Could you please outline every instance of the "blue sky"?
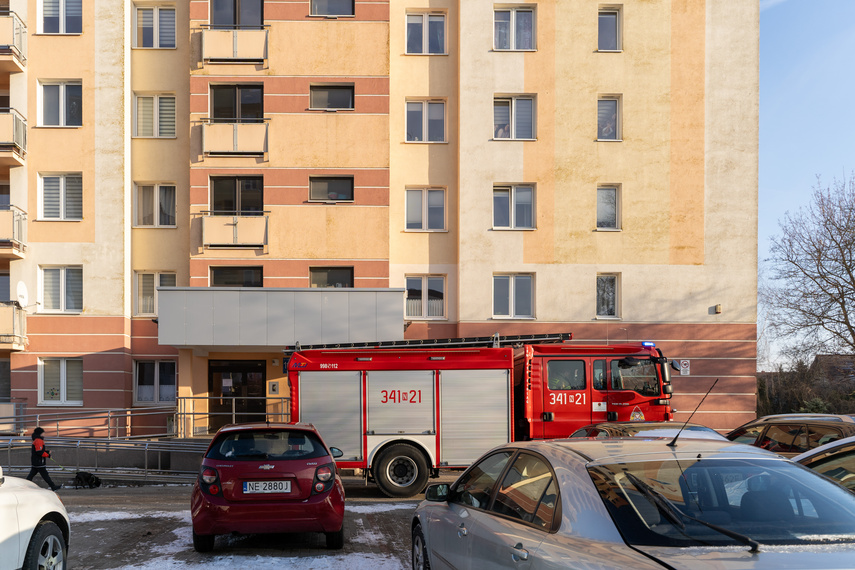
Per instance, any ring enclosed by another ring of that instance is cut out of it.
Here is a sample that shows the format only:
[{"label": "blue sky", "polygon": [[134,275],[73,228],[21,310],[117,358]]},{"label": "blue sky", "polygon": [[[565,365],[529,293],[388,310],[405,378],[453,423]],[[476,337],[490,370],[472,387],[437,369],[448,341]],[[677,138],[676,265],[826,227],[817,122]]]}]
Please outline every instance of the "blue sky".
[{"label": "blue sky", "polygon": [[759,179],[759,253],[761,261],[768,257],[769,237],[779,233],[778,223],[787,211],[794,211],[809,202],[810,191],[816,183],[816,175],[820,175],[825,186],[835,178],[839,180],[855,171],[855,28],[855,0],[760,0],[760,120]]}]

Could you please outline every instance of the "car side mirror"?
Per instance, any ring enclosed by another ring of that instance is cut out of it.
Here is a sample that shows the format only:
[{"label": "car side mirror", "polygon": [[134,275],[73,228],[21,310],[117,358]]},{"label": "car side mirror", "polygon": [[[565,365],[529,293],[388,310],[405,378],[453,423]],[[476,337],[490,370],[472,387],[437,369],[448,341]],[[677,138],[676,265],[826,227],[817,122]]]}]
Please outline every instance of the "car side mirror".
[{"label": "car side mirror", "polygon": [[449,490],[449,484],[434,484],[429,486],[428,486],[425,492],[425,500],[432,502],[444,502],[448,500]]},{"label": "car side mirror", "polygon": [[343,451],[336,447],[330,447],[330,452],[333,458],[338,458],[343,456]]}]

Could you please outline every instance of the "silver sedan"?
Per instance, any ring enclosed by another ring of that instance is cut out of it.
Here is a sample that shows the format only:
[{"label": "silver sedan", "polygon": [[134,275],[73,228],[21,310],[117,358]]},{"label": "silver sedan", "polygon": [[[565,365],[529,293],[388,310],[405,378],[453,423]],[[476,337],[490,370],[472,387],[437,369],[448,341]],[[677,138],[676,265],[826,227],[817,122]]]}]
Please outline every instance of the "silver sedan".
[{"label": "silver sedan", "polygon": [[412,520],[413,569],[419,570],[505,568],[532,570],[559,568],[638,569],[670,567],[698,569],[761,568],[851,568],[855,549],[855,496],[834,483],[797,464],[754,447],[714,440],[645,440],[624,438],[599,440],[579,439],[511,443],[489,451],[451,484],[430,485]]}]

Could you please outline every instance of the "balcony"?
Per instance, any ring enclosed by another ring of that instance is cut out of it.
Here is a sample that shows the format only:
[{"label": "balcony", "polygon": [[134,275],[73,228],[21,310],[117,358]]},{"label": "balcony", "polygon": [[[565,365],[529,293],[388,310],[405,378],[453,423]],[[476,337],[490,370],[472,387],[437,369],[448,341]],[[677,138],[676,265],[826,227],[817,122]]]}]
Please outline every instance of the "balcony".
[{"label": "balcony", "polygon": [[203,246],[213,248],[261,248],[267,245],[268,215],[207,215],[202,219]]},{"label": "balcony", "polygon": [[237,119],[233,122],[222,122],[219,118],[216,122],[207,121],[203,123],[202,138],[203,151],[205,155],[216,156],[262,156],[268,151],[268,142],[267,138],[268,128],[268,123],[254,120],[250,122],[241,122]]},{"label": "balcony", "polygon": [[0,302],[0,352],[5,351],[23,351],[26,347],[26,311],[15,301],[8,301],[4,302]]},{"label": "balcony", "polygon": [[204,63],[262,63],[267,59],[268,29],[204,29],[202,33],[202,58]]},{"label": "balcony", "polygon": [[7,108],[0,108],[0,166],[12,167],[24,166],[27,146],[27,123],[23,116],[13,109]]},{"label": "balcony", "polygon": [[15,12],[0,11],[0,73],[18,73],[23,72],[26,66],[27,27]]},{"label": "balcony", "polygon": [[11,260],[24,259],[27,247],[27,213],[15,206],[7,206],[7,209],[0,209],[0,259],[6,259]]}]

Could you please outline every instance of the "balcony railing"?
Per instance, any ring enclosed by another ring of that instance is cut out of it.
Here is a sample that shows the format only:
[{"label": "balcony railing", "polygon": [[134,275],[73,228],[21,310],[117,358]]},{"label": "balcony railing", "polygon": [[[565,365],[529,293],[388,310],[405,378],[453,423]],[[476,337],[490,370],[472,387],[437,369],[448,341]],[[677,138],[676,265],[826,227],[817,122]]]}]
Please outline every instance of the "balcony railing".
[{"label": "balcony railing", "polygon": [[0,303],[0,350],[7,350],[20,351],[25,349],[26,341],[26,311],[15,301],[8,301]]},{"label": "balcony railing", "polygon": [[[0,11],[0,71],[12,73],[21,72],[25,68],[27,59],[27,27],[15,12]],[[13,56],[9,58],[3,58],[7,54]]]},{"label": "balcony railing", "polygon": [[231,215],[215,212],[203,212],[207,214],[203,219],[202,229],[203,233],[203,245],[207,247],[217,247],[221,248],[236,247],[263,247],[267,245],[268,215]]},{"label": "balcony railing", "polygon": [[27,248],[27,213],[21,209],[13,205],[9,205],[4,207],[0,206],[0,258],[13,259],[23,259]]},{"label": "balcony railing", "polygon": [[203,152],[207,155],[222,155],[255,156],[264,155],[268,149],[268,143],[267,139],[268,129],[267,119],[244,121],[234,119],[229,121],[217,118],[215,122],[209,118],[204,121],[202,134],[203,142]]},{"label": "balcony railing", "polygon": [[268,30],[264,28],[243,29],[238,28],[234,29],[203,29],[202,34],[202,58],[204,62],[213,63],[259,63],[267,59],[268,39]]},{"label": "balcony railing", "polygon": [[0,164],[7,166],[19,166],[24,164],[24,158],[26,154],[27,146],[27,123],[25,118],[14,109],[8,108],[0,107]]}]

